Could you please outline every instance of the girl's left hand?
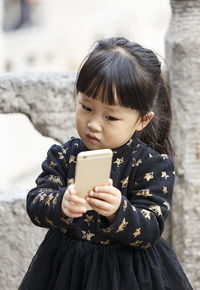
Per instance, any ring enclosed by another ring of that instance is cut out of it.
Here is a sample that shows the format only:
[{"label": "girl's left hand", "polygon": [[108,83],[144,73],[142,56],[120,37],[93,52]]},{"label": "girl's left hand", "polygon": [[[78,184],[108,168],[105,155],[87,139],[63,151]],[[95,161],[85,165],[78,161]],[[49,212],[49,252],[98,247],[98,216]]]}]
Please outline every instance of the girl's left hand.
[{"label": "girl's left hand", "polygon": [[113,186],[113,182],[110,178],[109,181],[108,185],[104,186],[99,186],[95,187],[94,191],[89,191],[89,195],[86,199],[89,205],[98,213],[104,216],[108,219],[111,224],[115,218],[117,210],[119,209],[121,202],[121,193],[117,188]]}]

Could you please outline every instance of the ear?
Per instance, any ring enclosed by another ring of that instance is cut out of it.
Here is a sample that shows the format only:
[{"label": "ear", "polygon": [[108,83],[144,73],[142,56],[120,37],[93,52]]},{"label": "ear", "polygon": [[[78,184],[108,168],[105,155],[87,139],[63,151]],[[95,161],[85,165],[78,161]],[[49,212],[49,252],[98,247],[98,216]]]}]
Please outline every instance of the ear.
[{"label": "ear", "polygon": [[144,129],[147,124],[148,126],[148,124],[152,119],[154,116],[154,112],[149,112],[142,118],[141,116],[136,125],[136,131],[140,131]]}]

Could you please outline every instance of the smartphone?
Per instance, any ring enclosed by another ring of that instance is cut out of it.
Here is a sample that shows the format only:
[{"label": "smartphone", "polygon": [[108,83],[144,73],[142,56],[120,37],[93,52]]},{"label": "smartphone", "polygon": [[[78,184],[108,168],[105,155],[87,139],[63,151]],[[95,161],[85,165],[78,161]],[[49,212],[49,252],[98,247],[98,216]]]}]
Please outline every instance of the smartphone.
[{"label": "smartphone", "polygon": [[[109,149],[98,149],[100,150],[95,150],[80,152],[77,156],[77,162],[75,172],[75,182],[76,190],[79,196],[83,198],[87,196],[89,191],[93,190],[95,186],[106,185],[110,177],[111,168],[112,162],[112,158],[113,152]],[[93,210],[87,203],[86,206],[87,210]]]}]

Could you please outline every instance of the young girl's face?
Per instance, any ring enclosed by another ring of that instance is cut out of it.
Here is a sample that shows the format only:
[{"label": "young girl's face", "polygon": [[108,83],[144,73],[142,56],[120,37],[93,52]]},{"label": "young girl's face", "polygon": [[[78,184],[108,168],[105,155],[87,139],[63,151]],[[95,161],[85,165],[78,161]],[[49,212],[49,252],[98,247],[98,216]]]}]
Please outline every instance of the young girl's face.
[{"label": "young girl's face", "polygon": [[108,148],[112,149],[117,148],[125,144],[131,137],[136,130],[142,130],[142,123],[139,112],[130,108],[123,107],[118,105],[109,105],[101,102],[101,101],[92,99],[81,93],[78,93],[77,99],[76,110],[76,125],[78,133],[80,137],[86,146],[90,150],[94,150]]}]

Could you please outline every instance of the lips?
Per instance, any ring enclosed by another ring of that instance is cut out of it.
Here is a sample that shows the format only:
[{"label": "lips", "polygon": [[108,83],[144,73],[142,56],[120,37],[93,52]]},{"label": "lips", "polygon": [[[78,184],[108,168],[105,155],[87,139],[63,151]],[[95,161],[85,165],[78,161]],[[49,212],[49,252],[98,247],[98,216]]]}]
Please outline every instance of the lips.
[{"label": "lips", "polygon": [[92,142],[99,142],[99,140],[100,139],[96,138],[96,136],[90,133],[88,135],[87,133],[87,138]]}]

